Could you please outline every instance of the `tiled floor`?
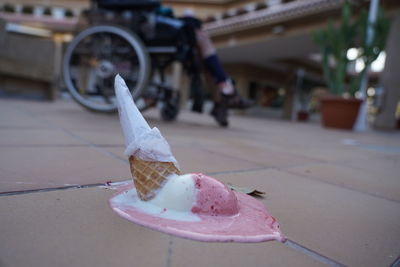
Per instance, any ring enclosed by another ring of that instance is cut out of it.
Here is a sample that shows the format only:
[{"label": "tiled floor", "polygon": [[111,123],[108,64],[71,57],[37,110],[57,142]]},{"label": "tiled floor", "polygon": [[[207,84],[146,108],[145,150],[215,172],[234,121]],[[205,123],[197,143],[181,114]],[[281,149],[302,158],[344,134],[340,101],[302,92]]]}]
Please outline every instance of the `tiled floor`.
[{"label": "tiled floor", "polygon": [[288,238],[287,243],[271,242],[255,244],[237,244],[203,243],[173,237],[138,226],[117,216],[108,206],[108,200],[114,192],[101,186],[109,181],[115,182],[130,179],[129,167],[123,154],[124,146],[117,115],[104,115],[87,112],[74,103],[65,100],[52,103],[2,99],[0,106],[0,266],[210,266],[313,266],[336,265],[359,266],[388,266],[400,264],[400,132],[385,133],[372,131],[360,133],[324,129],[314,123],[300,123],[232,116],[230,129],[218,128],[210,116],[183,112],[175,123],[161,122],[155,109],[144,114],[152,126],[157,126],[169,142],[184,172],[203,172],[214,176],[224,182],[247,187],[255,187],[267,192],[266,197],[261,200],[278,220],[284,233]]}]

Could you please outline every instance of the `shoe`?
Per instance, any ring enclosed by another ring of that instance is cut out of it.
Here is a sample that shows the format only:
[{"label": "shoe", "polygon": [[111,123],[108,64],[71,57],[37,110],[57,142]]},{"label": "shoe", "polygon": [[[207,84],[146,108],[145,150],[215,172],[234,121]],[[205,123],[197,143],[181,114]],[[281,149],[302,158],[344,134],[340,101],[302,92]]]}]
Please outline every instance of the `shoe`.
[{"label": "shoe", "polygon": [[227,79],[226,81],[219,83],[219,89],[221,93],[221,102],[226,103],[228,109],[246,109],[254,105],[254,101],[251,100],[240,96],[239,94],[238,96],[237,90],[234,86],[231,79]]},{"label": "shoe", "polygon": [[228,95],[222,94],[222,101],[225,102],[228,109],[245,109],[249,108],[254,105],[254,101],[251,100],[240,96],[237,94]]},{"label": "shoe", "polygon": [[222,103],[214,103],[214,106],[210,114],[211,114],[220,126],[224,127],[228,127],[229,123],[228,122],[228,110],[226,106]]}]

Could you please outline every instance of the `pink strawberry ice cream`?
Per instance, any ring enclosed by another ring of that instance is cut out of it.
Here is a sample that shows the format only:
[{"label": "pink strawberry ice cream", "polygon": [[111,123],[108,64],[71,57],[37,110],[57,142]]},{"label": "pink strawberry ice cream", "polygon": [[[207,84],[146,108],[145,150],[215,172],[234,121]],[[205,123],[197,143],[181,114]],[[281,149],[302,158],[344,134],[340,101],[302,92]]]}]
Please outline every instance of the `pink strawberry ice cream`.
[{"label": "pink strawberry ice cream", "polygon": [[196,192],[195,193],[196,197],[196,201],[193,205],[191,211],[196,214],[199,214],[215,216],[229,216],[237,214],[239,211],[236,195],[228,187],[217,180],[199,173],[200,174],[192,174],[192,178],[194,179],[195,183]]}]

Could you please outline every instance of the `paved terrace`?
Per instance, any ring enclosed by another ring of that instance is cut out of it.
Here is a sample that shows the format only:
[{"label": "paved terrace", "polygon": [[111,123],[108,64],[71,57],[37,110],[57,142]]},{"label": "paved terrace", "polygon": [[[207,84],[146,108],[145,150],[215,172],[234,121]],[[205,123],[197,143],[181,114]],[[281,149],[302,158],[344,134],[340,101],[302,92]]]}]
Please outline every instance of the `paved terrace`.
[{"label": "paved terrace", "polygon": [[0,241],[0,266],[203,266],[322,266],[326,265],[373,266],[399,265],[400,245],[400,133],[381,133],[377,132],[357,133],[323,129],[317,124],[306,124],[232,116],[230,129],[219,129],[208,115],[182,113],[177,122],[170,124],[160,121],[156,110],[144,113],[151,125],[157,126],[168,140],[184,172],[203,172],[238,186],[255,187],[266,192],[266,197],[262,200],[277,219],[288,238],[287,243],[271,242],[254,244],[218,243],[202,243],[173,237],[138,226],[117,216],[108,206],[108,200],[114,192],[101,186],[108,181],[122,181],[130,179],[129,167],[123,153],[123,139],[117,115],[98,115],[83,110],[74,103],[65,100],[51,103],[2,99],[0,103]]}]

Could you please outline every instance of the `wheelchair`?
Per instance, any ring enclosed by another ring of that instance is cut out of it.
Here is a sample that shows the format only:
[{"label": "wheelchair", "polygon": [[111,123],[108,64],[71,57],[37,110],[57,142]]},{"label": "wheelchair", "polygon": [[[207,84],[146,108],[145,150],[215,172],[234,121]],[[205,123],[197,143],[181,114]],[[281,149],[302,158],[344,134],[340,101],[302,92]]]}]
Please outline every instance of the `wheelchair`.
[{"label": "wheelchair", "polygon": [[201,97],[200,63],[198,53],[195,47],[195,33],[192,25],[165,12],[161,14],[162,10],[159,1],[149,0],[92,0],[90,9],[85,13],[90,26],[77,34],[67,47],[63,59],[63,74],[64,82],[73,99],[85,108],[97,112],[110,113],[118,111],[113,86],[115,74],[120,74],[125,80],[139,109],[143,111],[151,107],[160,106],[161,119],[168,121],[174,120],[178,116],[180,97],[178,90],[167,85],[166,80],[166,69],[174,62],[179,61],[191,78],[191,89],[196,95]]}]

